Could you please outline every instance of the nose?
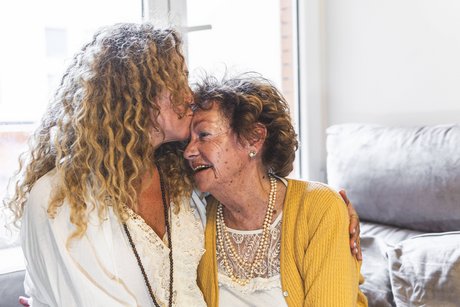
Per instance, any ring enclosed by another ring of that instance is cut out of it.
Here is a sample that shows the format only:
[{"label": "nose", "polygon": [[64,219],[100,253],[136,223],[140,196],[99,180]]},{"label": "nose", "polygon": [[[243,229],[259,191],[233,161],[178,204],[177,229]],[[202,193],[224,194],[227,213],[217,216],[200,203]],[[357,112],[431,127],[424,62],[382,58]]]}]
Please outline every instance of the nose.
[{"label": "nose", "polygon": [[188,160],[189,161],[191,161],[198,156],[198,151],[196,146],[196,142],[192,139],[190,139],[190,140],[184,151],[184,158]]}]

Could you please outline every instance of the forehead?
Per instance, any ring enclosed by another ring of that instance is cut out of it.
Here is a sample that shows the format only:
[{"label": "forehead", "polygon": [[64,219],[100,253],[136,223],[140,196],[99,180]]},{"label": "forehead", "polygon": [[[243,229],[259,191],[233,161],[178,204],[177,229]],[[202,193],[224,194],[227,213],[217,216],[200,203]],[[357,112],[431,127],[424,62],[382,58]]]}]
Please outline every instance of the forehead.
[{"label": "forehead", "polygon": [[224,122],[228,124],[228,121],[221,111],[220,104],[215,102],[211,103],[209,108],[203,109],[198,108],[193,114],[192,125],[196,126],[197,125],[203,122],[212,123],[216,123],[223,124]]}]

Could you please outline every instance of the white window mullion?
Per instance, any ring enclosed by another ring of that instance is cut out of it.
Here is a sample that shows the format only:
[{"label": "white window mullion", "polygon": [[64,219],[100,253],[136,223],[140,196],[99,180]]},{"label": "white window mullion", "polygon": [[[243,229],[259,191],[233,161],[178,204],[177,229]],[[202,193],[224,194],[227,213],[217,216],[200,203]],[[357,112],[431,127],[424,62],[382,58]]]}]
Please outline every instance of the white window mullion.
[{"label": "white window mullion", "polygon": [[212,26],[209,24],[189,26],[187,18],[187,0],[142,0],[144,4],[143,6],[146,13],[148,12],[144,18],[146,20],[153,22],[165,23],[176,27],[181,32],[184,43],[183,45],[183,49],[185,57],[188,58],[188,43],[187,34],[191,32],[207,30],[211,30]]},{"label": "white window mullion", "polygon": [[325,182],[326,180],[326,168],[325,131],[327,124],[327,108],[325,90],[325,43],[324,14],[324,3],[320,0],[303,1],[299,0],[295,0],[298,12],[297,32],[298,30],[298,89],[297,91],[299,96],[298,105],[299,136],[301,145],[299,157],[301,161],[301,178]]}]

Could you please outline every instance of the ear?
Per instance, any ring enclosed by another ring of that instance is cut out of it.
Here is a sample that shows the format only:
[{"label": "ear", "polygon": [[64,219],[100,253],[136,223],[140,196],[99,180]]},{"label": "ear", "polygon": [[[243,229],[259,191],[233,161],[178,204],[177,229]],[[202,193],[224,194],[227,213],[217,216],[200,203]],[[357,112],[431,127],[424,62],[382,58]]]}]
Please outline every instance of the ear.
[{"label": "ear", "polygon": [[257,152],[260,152],[265,142],[265,140],[267,136],[267,130],[266,126],[259,122],[253,125],[252,131],[248,139],[248,145],[254,150]]}]

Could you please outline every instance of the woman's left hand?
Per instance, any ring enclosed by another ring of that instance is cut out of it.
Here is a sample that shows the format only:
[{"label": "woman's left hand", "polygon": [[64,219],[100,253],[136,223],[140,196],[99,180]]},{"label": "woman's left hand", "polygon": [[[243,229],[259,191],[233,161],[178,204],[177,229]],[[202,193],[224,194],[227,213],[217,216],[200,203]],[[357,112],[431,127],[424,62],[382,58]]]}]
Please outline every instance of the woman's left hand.
[{"label": "woman's left hand", "polygon": [[339,193],[342,197],[347,206],[350,219],[349,231],[350,235],[350,246],[352,254],[359,260],[362,260],[362,253],[360,243],[360,224],[359,217],[351,202],[349,200],[346,194],[345,190],[340,190]]},{"label": "woman's left hand", "polygon": [[21,296],[20,295],[18,300],[20,305],[27,307],[31,306],[30,305],[30,303],[31,299],[27,297]]}]

